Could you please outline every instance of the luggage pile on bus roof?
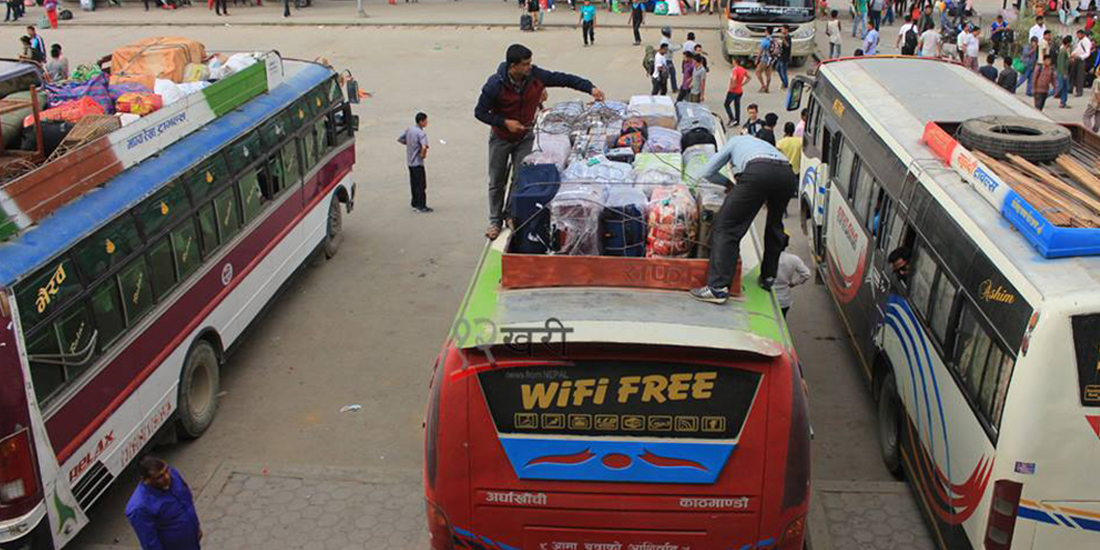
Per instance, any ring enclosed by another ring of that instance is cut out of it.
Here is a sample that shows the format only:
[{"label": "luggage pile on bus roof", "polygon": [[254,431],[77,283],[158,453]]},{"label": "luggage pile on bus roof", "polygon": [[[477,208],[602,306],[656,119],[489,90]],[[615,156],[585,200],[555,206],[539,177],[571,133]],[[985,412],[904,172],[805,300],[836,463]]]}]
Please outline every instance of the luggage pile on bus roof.
[{"label": "luggage pile on bus roof", "polygon": [[[151,37],[119,48],[95,65],[78,65],[65,80],[46,82],[47,76],[34,64],[26,63],[27,70],[4,73],[8,77],[0,81],[0,223],[0,243],[107,180],[267,90],[270,78],[264,60],[275,53],[210,54],[201,42],[179,37]],[[52,162],[81,148],[79,161],[64,163]],[[113,166],[122,170],[106,170],[104,166]]]},{"label": "luggage pile on bus roof", "polygon": [[674,104],[667,96],[634,96],[629,103],[609,101],[586,105],[578,101],[560,102],[543,111],[535,125],[533,150],[521,164],[509,204],[514,229],[507,251],[523,254],[668,258],[707,258],[711,220],[724,199],[725,189],[701,179],[703,169],[716,152],[719,120],[701,104],[685,102]]}]

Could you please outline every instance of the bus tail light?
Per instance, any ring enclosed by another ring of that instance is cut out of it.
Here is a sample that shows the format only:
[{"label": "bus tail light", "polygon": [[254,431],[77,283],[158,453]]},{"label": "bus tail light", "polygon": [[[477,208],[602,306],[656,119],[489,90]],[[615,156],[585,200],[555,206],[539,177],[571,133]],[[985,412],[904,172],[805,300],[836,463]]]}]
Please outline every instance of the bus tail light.
[{"label": "bus tail light", "polygon": [[429,500],[426,499],[427,517],[432,550],[454,550],[454,534],[444,512],[437,506]]},{"label": "bus tail light", "polygon": [[1009,480],[997,480],[994,486],[985,539],[985,549],[990,550],[1007,550],[1011,545],[1022,489],[1022,483]]},{"label": "bus tail light", "polygon": [[0,504],[7,505],[17,502],[28,497],[36,496],[38,492],[38,483],[28,430],[25,428],[14,434],[0,441]]},{"label": "bus tail light", "polygon": [[777,550],[802,550],[805,531],[806,516],[803,515],[796,518],[787,525],[782,534]]}]

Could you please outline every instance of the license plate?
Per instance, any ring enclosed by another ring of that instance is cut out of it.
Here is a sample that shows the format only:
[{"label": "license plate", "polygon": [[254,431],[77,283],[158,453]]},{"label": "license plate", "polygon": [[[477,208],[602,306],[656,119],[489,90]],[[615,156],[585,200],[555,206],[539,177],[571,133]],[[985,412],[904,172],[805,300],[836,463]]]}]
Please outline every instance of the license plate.
[{"label": "license plate", "polygon": [[665,531],[563,529],[530,527],[525,529],[524,548],[528,550],[682,550],[704,549],[706,540],[706,533],[701,531],[672,532]]}]

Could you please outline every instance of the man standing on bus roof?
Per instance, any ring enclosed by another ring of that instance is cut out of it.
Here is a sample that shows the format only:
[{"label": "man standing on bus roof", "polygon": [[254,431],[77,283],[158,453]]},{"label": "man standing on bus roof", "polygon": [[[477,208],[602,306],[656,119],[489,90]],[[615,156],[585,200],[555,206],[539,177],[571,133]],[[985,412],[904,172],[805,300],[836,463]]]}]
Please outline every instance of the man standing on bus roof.
[{"label": "man standing on bus roof", "polygon": [[[704,178],[712,182],[724,185],[729,192],[714,219],[706,286],[690,290],[690,295],[697,300],[720,304],[728,299],[739,254],[740,241],[750,227],[760,208],[766,204],[768,209],[764,233],[764,251],[758,283],[763,288],[770,291],[775,282],[784,235],[783,218],[788,202],[796,195],[798,180],[787,158],[775,147],[757,138],[749,136],[735,136],[727,139],[726,144],[710,161],[704,169]],[[720,173],[728,162],[736,180],[736,185]]]},{"label": "man standing on bus roof", "polygon": [[199,550],[203,535],[196,512],[191,490],[178,471],[159,458],[147,454],[137,463],[141,481],[125,508],[126,515],[136,533],[143,550]]},{"label": "man standing on bus roof", "polygon": [[523,45],[513,44],[506,50],[506,60],[499,65],[497,71],[489,77],[483,87],[475,109],[475,118],[491,127],[489,142],[489,227],[485,235],[490,239],[496,239],[503,225],[505,198],[509,180],[508,167],[510,160],[513,181],[518,172],[521,162],[532,151],[533,139],[531,131],[544,89],[551,87],[566,87],[589,94],[597,101],[604,101],[604,93],[587,80],[571,74],[544,70],[532,64],[532,51]]}]

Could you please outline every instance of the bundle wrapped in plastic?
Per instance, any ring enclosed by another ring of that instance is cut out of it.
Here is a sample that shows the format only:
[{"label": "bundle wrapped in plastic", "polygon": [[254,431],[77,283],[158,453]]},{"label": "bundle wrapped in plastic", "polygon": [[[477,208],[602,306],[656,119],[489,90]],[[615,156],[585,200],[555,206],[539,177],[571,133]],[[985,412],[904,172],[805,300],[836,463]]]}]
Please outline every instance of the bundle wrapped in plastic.
[{"label": "bundle wrapped in plastic", "polygon": [[676,153],[642,153],[635,156],[633,165],[635,178],[634,177],[635,186],[644,192],[647,196],[651,196],[654,189],[658,187],[665,187],[679,184],[681,180],[682,162],[681,156]]},{"label": "bundle wrapped in plastic", "polygon": [[630,114],[643,117],[651,127],[659,126],[671,129],[677,128],[678,121],[675,107],[671,97],[666,96],[633,96],[630,101],[628,109]]},{"label": "bundle wrapped in plastic", "polygon": [[624,102],[615,100],[605,100],[604,102],[598,103],[595,106],[613,111],[617,113],[620,119],[625,117],[628,110],[628,104]]},{"label": "bundle wrapped in plastic", "polygon": [[646,257],[686,257],[692,252],[697,230],[698,212],[696,202],[690,191],[685,186],[677,185],[670,187],[661,187],[654,190],[650,201],[647,206],[648,231]]},{"label": "bundle wrapped in plastic", "polygon": [[539,127],[543,132],[554,133],[567,134],[574,129],[573,127],[578,118],[584,113],[584,104],[579,101],[558,102],[542,113],[539,123]]},{"label": "bundle wrapped in plastic", "polygon": [[600,219],[602,246],[603,254],[613,256],[644,257],[646,248],[646,212],[647,198],[639,189],[625,186],[609,186],[607,201]]},{"label": "bundle wrapped in plastic", "polygon": [[701,127],[706,129],[713,135],[715,132],[715,119],[713,114],[703,104],[688,102],[680,102],[676,104],[678,120],[678,129],[681,133],[685,133],[693,129]]},{"label": "bundle wrapped in plastic", "polygon": [[561,185],[550,205],[550,231],[556,254],[575,255],[598,255],[600,251],[600,218],[608,193],[608,186],[600,184],[577,183]]},{"label": "bundle wrapped in plastic", "polygon": [[630,164],[611,161],[601,154],[587,159],[581,159],[575,162],[570,162],[562,176],[562,182],[589,183],[621,183],[628,184],[634,182],[634,171]]},{"label": "bundle wrapped in plastic", "polygon": [[[63,121],[75,124],[88,115],[101,115],[105,114],[102,106],[94,100],[86,96],[79,99],[62,103],[54,107],[40,111],[39,116],[40,120],[45,121]],[[32,114],[25,117],[23,121],[23,127],[30,127],[34,125],[34,116]]]},{"label": "bundle wrapped in plastic", "polygon": [[681,134],[678,130],[670,129],[658,126],[650,127],[648,132],[649,136],[643,147],[643,152],[654,153],[677,153],[681,152]]},{"label": "bundle wrapped in plastic", "polygon": [[532,152],[523,160],[523,164],[531,165],[538,164],[554,164],[558,166],[559,171],[565,169],[570,154],[571,146],[570,140],[567,134],[552,134],[540,132],[535,134]]},{"label": "bundle wrapped in plastic", "polygon": [[699,224],[698,245],[695,256],[699,258],[709,258],[711,235],[713,231],[713,220],[724,202],[726,195],[724,188],[720,185],[709,183],[700,183],[695,189],[699,212]]},{"label": "bundle wrapped in plastic", "polygon": [[683,183],[692,189],[696,189],[697,185],[702,183],[705,168],[711,159],[716,153],[716,146],[709,144],[701,144],[690,147],[684,151],[682,156],[683,164]]}]

